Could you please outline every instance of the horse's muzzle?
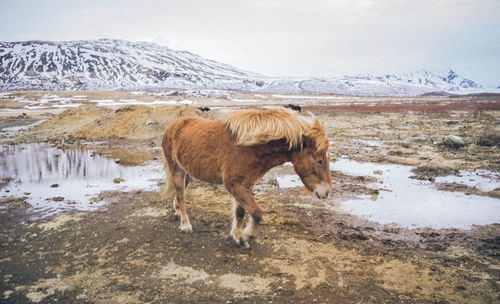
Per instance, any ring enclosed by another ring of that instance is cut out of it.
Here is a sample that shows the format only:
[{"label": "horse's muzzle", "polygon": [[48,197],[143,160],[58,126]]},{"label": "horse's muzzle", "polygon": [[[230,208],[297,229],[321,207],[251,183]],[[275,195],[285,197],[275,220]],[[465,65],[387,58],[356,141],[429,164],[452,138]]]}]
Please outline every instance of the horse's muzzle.
[{"label": "horse's muzzle", "polygon": [[315,188],[314,192],[317,197],[321,199],[324,199],[328,197],[329,193],[331,190],[331,186],[326,184],[321,184]]}]

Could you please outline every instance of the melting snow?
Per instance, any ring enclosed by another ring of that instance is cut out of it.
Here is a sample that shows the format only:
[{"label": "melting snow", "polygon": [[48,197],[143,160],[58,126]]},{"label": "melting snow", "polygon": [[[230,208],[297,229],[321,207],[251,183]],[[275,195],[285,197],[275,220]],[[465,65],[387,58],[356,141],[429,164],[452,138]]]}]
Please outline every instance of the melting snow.
[{"label": "melting snow", "polygon": [[288,188],[299,187],[303,186],[303,184],[300,179],[298,175],[292,174],[288,174],[290,175],[280,175],[276,176],[277,183],[280,188]]}]

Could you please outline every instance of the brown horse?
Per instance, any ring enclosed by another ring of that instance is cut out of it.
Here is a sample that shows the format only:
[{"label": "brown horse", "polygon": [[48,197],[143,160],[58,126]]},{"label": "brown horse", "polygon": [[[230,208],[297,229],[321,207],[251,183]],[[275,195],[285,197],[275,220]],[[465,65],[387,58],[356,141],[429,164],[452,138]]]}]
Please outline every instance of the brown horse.
[{"label": "brown horse", "polygon": [[[190,176],[210,183],[223,184],[233,197],[233,222],[230,235],[242,248],[249,248],[248,240],[257,235],[257,226],[262,217],[262,209],[254,200],[250,191],[269,169],[291,160],[295,170],[307,188],[319,198],[326,198],[332,186],[328,153],[329,143],[324,127],[314,116],[308,117],[301,116],[297,112],[281,108],[264,110],[244,110],[222,111],[219,115],[220,120],[209,120],[197,118],[178,118],[168,126],[163,135],[162,144],[165,158],[166,184],[163,194],[165,198],[175,195],[174,202],[175,214],[181,218],[180,230],[192,233],[192,227],[186,212],[185,191]],[[242,229],[245,212],[250,214],[247,226]]]}]

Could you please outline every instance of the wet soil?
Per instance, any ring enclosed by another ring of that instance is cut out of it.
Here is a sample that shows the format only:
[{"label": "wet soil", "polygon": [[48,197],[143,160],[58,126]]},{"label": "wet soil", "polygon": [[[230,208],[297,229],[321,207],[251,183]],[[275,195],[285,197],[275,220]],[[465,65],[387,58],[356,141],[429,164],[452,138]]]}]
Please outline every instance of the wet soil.
[{"label": "wet soil", "polygon": [[[333,170],[335,196],[327,201],[316,199],[303,188],[279,188],[274,177],[278,174],[292,174],[292,167],[283,166],[272,169],[254,189],[254,196],[265,212],[258,238],[253,241],[249,250],[240,249],[229,237],[231,198],[224,188],[195,181],[190,184],[188,191],[188,209],[194,233],[182,233],[174,217],[171,202],[163,199],[157,191],[105,192],[98,197],[107,205],[96,211],[63,213],[40,220],[34,220],[30,209],[22,205],[0,209],[0,302],[11,303],[228,303],[494,303],[500,301],[500,224],[473,226],[470,230],[421,228],[409,229],[394,225],[383,225],[348,214],[339,208],[338,202],[360,195],[376,195],[370,185],[377,176],[354,176]],[[497,147],[477,144],[479,137],[486,132],[498,132],[500,115],[497,111],[484,111],[479,115],[466,111],[426,114],[333,112],[328,109],[314,112],[325,125],[331,142],[332,160],[342,156],[361,161],[406,164],[423,167],[422,176],[432,177],[446,171],[484,169],[499,172],[500,154]],[[11,143],[45,141],[64,147],[94,149],[108,157],[129,164],[143,164],[147,161],[160,161],[159,140],[163,126],[178,115],[208,115],[186,106],[170,107],[156,111],[140,107],[119,111],[90,106],[79,109],[71,109],[7,141]],[[460,135],[467,144],[463,149],[451,150],[438,145],[446,135]]]},{"label": "wet soil", "polygon": [[51,303],[58,301],[78,303],[197,302],[205,303],[230,301],[238,303],[255,302],[337,303],[370,302],[419,303],[442,302],[492,303],[498,300],[498,225],[475,228],[469,231],[420,229],[414,230],[377,225],[328,209],[298,206],[318,205],[322,203],[293,190],[262,191],[255,196],[266,212],[260,234],[250,250],[241,250],[228,236],[230,225],[230,197],[222,188],[197,183],[192,188],[189,207],[194,234],[181,233],[169,205],[153,192],[107,193],[102,197],[111,203],[99,211],[83,213],[64,213],[42,221],[31,221],[19,210],[0,214],[2,226],[0,237],[3,250],[0,260],[4,280],[1,285],[5,302],[36,302]]}]

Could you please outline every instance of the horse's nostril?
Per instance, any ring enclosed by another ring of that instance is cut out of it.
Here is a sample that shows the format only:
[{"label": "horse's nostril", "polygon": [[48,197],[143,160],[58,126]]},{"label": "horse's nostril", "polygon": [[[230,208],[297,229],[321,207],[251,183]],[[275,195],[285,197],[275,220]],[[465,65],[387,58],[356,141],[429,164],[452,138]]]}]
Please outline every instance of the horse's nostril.
[{"label": "horse's nostril", "polygon": [[326,192],[326,197],[330,196],[329,195],[329,191]]}]

